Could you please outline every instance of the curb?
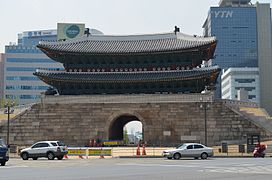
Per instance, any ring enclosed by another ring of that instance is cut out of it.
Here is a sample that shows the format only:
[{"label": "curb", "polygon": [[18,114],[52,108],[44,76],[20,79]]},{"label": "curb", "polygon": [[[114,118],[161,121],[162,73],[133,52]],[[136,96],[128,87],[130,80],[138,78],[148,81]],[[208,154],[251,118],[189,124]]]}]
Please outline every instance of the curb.
[{"label": "curb", "polygon": [[[118,158],[131,158],[135,159],[150,158],[165,158],[162,156],[118,156]],[[213,158],[255,158],[252,156],[212,156],[214,157],[210,157]],[[264,158],[271,158],[272,156],[267,156]]]},{"label": "curb", "polygon": [[151,156],[145,155],[143,156],[118,156],[118,158],[132,158],[136,159],[147,158],[163,158],[163,156]]},{"label": "curb", "polygon": [[213,158],[255,158],[252,156],[213,156]]}]

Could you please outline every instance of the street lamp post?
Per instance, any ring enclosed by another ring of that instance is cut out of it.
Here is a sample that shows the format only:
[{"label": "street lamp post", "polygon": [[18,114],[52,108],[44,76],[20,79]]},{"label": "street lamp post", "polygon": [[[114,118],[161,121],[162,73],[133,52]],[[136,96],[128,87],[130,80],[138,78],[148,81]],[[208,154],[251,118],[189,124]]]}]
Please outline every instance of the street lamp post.
[{"label": "street lamp post", "polygon": [[7,111],[8,115],[7,128],[7,145],[9,145],[9,131],[10,127],[9,129],[10,123],[10,106],[7,107],[8,113]]},{"label": "street lamp post", "polygon": [[209,104],[206,102],[202,102],[204,103],[200,104],[200,108],[204,110],[204,143],[206,147],[207,145],[207,111],[209,107]]},{"label": "street lamp post", "polygon": [[6,108],[5,112],[8,116],[7,117],[7,145],[9,145],[9,141],[10,127],[10,114],[14,113],[13,112],[13,110],[11,110],[11,107],[15,106],[14,105],[14,103],[12,102],[10,103],[6,103],[5,106],[7,109]]},{"label": "street lamp post", "polygon": [[205,101],[204,106],[204,117],[205,121],[204,119],[205,124],[204,122],[205,134],[205,144],[207,147],[207,104]]}]

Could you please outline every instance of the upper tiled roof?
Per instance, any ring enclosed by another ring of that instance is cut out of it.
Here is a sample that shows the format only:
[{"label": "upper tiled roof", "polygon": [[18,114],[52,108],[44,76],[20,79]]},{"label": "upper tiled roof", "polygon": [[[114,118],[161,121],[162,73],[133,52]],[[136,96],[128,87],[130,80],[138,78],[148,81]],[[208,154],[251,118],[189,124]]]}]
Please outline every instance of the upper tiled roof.
[{"label": "upper tiled roof", "polygon": [[216,37],[205,37],[191,36],[180,33],[166,33],[164,34],[136,35],[122,36],[95,35],[92,35],[88,37],[84,36],[84,37],[72,40],[63,41],[55,42],[51,42],[41,41],[37,47],[41,49],[42,51],[47,52],[76,53],[101,54],[131,53],[161,52],[174,51],[184,50],[207,45],[216,42]]}]

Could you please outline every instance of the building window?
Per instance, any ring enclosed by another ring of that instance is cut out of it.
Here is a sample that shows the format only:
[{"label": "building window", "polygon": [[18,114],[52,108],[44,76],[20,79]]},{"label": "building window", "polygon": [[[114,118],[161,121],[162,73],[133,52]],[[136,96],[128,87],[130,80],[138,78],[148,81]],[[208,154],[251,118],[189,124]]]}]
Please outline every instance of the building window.
[{"label": "building window", "polygon": [[19,95],[20,99],[40,99],[41,96],[39,95],[20,95],[20,97]]},{"label": "building window", "polygon": [[251,91],[257,89],[254,87],[237,87],[235,88],[236,90],[245,89],[247,91]]},{"label": "building window", "polygon": [[222,95],[225,96],[228,92],[229,94],[229,89],[227,89],[223,91]]},{"label": "building window", "polygon": [[16,99],[16,96],[14,95],[9,94],[5,95],[6,99]]},{"label": "building window", "polygon": [[255,82],[255,79],[235,79],[235,82],[242,83],[251,83]]},{"label": "building window", "polygon": [[30,77],[26,76],[7,76],[6,79],[8,81],[14,81],[12,80],[17,81],[39,81],[39,78],[34,76],[33,77],[29,76]]},{"label": "building window", "polygon": [[37,68],[33,68],[23,67],[7,67],[6,70],[9,71],[32,71],[32,72],[36,71]]},{"label": "building window", "polygon": [[231,83],[230,82],[228,79],[227,81],[223,83],[222,88],[224,88]]},{"label": "building window", "polygon": [[7,58],[6,62],[7,60],[7,62],[16,63],[55,63],[53,60],[49,59],[41,59],[25,58]]},{"label": "building window", "polygon": [[8,85],[7,87],[6,85],[6,90],[14,90],[16,88],[14,86]]},{"label": "building window", "polygon": [[6,88],[6,90],[47,90],[49,86],[31,86],[23,85],[19,86],[21,85],[17,86],[7,85]]}]

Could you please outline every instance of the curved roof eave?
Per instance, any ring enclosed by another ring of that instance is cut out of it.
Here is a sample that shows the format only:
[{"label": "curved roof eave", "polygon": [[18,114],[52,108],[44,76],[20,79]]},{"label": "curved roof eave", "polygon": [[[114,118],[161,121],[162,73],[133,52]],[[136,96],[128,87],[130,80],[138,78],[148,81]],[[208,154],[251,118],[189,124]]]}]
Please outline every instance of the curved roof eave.
[{"label": "curved roof eave", "polygon": [[98,35],[86,37],[86,36],[77,39],[58,42],[46,42],[42,41],[36,46],[42,50],[42,51],[50,53],[54,52],[61,53],[75,53],[106,54],[115,54],[122,53],[120,54],[133,53],[152,53],[183,50],[196,48],[216,43],[216,37],[205,37],[191,36],[180,33],[175,34],[173,33],[169,33],[167,34],[140,35],[122,36],[114,36]]},{"label": "curved roof eave", "polygon": [[[40,48],[44,53],[48,55],[52,54],[69,55],[128,55],[126,54],[133,55],[137,55],[152,54],[156,54],[175,53],[179,53],[188,52],[199,51],[200,49],[204,49],[211,45],[213,43],[202,46],[198,46],[190,48],[184,49],[171,49],[162,51],[162,50],[155,51],[151,51],[127,52],[82,52],[70,51],[66,51],[54,50],[46,48]],[[51,58],[55,59],[54,57]]]}]

